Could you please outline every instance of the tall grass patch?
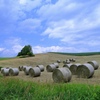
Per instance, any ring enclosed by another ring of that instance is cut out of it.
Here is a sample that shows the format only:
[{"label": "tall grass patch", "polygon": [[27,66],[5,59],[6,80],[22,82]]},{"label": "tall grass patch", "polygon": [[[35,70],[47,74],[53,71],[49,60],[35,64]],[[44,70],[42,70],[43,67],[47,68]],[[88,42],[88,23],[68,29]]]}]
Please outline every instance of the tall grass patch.
[{"label": "tall grass patch", "polygon": [[0,100],[99,100],[100,96],[99,94],[100,92],[100,86],[98,85],[81,84],[77,84],[73,83],[75,84],[70,83],[64,84],[60,83],[62,84],[54,83],[50,84],[46,83],[38,83],[28,82],[16,79],[10,78],[12,79],[8,78],[3,78],[5,77],[1,78],[0,79]]}]

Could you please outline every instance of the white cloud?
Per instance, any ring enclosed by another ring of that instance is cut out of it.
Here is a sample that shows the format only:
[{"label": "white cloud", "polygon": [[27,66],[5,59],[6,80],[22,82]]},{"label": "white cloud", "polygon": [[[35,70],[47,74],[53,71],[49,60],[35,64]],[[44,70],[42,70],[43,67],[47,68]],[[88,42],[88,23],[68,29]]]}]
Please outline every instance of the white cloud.
[{"label": "white cloud", "polygon": [[6,49],[4,48],[0,48],[0,52],[1,52]]},{"label": "white cloud", "polygon": [[18,29],[20,32],[27,33],[34,33],[34,32],[36,29],[41,27],[41,20],[37,19],[34,19],[31,18],[27,19],[19,23],[17,31]]},{"label": "white cloud", "polygon": [[41,53],[54,52],[80,52],[87,51],[87,49],[86,48],[82,48],[78,49],[78,48],[71,47],[57,46],[53,46],[47,47],[37,46],[33,46],[32,49],[33,49],[33,53]]}]

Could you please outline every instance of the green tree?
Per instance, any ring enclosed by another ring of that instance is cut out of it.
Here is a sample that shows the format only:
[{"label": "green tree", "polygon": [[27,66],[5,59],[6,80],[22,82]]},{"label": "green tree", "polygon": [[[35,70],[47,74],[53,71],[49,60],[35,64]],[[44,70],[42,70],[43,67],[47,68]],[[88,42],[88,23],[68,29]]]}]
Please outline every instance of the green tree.
[{"label": "green tree", "polygon": [[17,56],[25,56],[23,57],[30,56],[36,56],[33,54],[32,47],[29,45],[25,45],[22,49],[18,54]]}]

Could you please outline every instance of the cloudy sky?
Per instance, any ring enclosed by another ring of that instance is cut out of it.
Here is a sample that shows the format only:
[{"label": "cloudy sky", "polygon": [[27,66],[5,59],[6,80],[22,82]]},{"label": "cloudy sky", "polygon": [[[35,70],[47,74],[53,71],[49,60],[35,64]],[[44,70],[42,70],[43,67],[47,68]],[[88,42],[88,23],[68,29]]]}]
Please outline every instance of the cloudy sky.
[{"label": "cloudy sky", "polygon": [[33,52],[34,53],[57,52],[93,52],[100,51],[100,0],[0,0],[0,57],[11,57],[16,56],[19,51],[24,47],[22,46],[28,45],[28,44],[32,46]]}]

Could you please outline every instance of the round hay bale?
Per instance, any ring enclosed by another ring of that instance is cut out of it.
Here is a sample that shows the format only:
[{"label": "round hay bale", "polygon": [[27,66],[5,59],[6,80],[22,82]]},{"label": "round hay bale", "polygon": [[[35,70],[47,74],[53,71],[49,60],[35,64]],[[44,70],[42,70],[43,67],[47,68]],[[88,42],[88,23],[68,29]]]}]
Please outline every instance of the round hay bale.
[{"label": "round hay bale", "polygon": [[5,68],[2,70],[3,77],[4,76],[9,76],[9,69]]},{"label": "round hay bale", "polygon": [[68,60],[64,61],[63,60],[63,64],[70,64],[70,61]]},{"label": "round hay bale", "polygon": [[12,76],[17,76],[19,73],[19,69],[17,68],[10,68],[9,71],[9,75]]},{"label": "round hay bale", "polygon": [[22,66],[22,70],[24,71],[26,67],[29,67],[27,66]]},{"label": "round hay bale", "polygon": [[62,66],[64,67],[71,68],[69,67],[73,64],[66,64]]},{"label": "round hay bale", "polygon": [[23,70],[23,66],[19,66],[18,68],[20,72],[21,71]]},{"label": "round hay bale", "polygon": [[30,68],[29,73],[30,76],[33,77],[37,77],[41,75],[41,71],[39,67],[32,67],[34,68]]},{"label": "round hay bale", "polygon": [[25,75],[29,75],[29,71],[31,67],[32,69],[32,66],[28,66],[30,67],[25,67],[24,70]]},{"label": "round hay bale", "polygon": [[57,63],[61,63],[61,60],[57,60]]},{"label": "round hay bale", "polygon": [[88,63],[84,63],[86,64],[80,65],[78,66],[76,72],[77,72],[77,76],[80,78],[88,78],[92,77],[94,73],[94,69],[92,65]]},{"label": "round hay bale", "polygon": [[1,68],[1,73],[2,73],[4,69],[7,69],[5,68]]},{"label": "round hay bale", "polygon": [[65,82],[70,82],[71,78],[72,78],[72,74],[70,70],[69,69],[64,67],[65,68],[59,68],[54,70],[52,74],[53,81],[57,83],[63,83],[61,82],[67,83]]},{"label": "round hay bale", "polygon": [[55,68],[59,68],[59,64],[57,63],[52,63],[57,67]]},{"label": "round hay bale", "polygon": [[78,66],[82,64],[79,63],[75,63],[77,64],[73,64],[69,67],[71,68],[69,68],[73,75],[74,75],[78,74],[76,72]]},{"label": "round hay bale", "polygon": [[44,66],[42,65],[38,65],[35,67],[39,67],[42,73],[44,70]]},{"label": "round hay bale", "polygon": [[55,70],[56,68],[55,64],[50,64],[46,66],[47,73],[48,72],[53,72],[54,68]]},{"label": "round hay bale", "polygon": [[90,62],[86,62],[90,64],[94,67],[94,70],[97,70],[99,66],[100,65],[96,62],[98,61],[88,61]]}]

